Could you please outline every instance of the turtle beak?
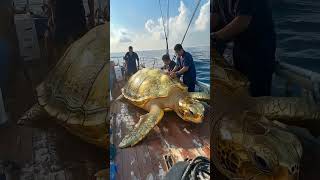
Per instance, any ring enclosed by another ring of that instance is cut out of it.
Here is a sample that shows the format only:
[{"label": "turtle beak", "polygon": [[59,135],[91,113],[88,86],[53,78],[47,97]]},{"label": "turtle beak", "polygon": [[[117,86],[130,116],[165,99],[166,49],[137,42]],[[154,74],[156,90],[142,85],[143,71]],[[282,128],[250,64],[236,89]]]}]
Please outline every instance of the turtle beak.
[{"label": "turtle beak", "polygon": [[189,99],[181,99],[179,103],[178,115],[183,119],[194,123],[200,123],[202,122],[205,109],[203,105],[199,102],[197,100]]}]

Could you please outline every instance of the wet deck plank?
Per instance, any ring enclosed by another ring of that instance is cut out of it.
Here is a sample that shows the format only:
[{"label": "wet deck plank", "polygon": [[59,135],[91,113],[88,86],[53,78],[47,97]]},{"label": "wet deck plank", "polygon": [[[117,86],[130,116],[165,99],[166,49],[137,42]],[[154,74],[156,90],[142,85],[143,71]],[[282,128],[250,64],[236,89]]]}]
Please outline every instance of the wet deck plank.
[{"label": "wet deck plank", "polygon": [[[163,120],[143,140],[134,147],[122,149],[117,148],[117,155],[115,161],[118,167],[118,174],[117,178],[121,180],[130,179],[145,179],[150,178],[157,179],[161,179],[168,170],[166,163],[164,159],[164,155],[169,155],[175,163],[175,162],[183,160],[187,158],[193,158],[197,156],[203,156],[210,157],[209,123],[210,119],[207,115],[203,124],[194,124],[181,120],[173,111],[165,114]],[[112,115],[111,121],[112,135],[116,146],[120,143],[122,139],[138,121],[140,116],[146,113],[145,111],[131,104],[125,100],[121,100],[119,101],[112,101],[110,110]],[[125,82],[118,82],[117,87],[113,92],[114,99],[120,95],[120,87],[122,87]]]}]

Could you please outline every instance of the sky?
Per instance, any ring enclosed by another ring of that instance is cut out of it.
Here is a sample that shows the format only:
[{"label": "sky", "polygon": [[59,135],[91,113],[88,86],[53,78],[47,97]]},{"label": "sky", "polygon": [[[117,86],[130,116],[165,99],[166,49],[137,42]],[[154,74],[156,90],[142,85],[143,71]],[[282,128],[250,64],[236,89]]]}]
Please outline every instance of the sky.
[{"label": "sky", "polygon": [[[159,0],[111,0],[110,4],[111,12],[110,39],[111,53],[118,52],[124,52],[128,50],[128,46],[133,46],[134,51],[149,50],[157,50],[166,48],[165,37],[162,22],[161,14],[159,6]],[[169,0],[169,49],[173,49],[174,45],[181,42],[195,8],[198,0]],[[209,46],[210,40],[209,36],[210,20],[210,0],[202,0],[193,19],[192,23],[184,41],[183,46],[186,47]],[[167,4],[168,0],[160,0],[164,18],[164,23],[167,24]]]}]

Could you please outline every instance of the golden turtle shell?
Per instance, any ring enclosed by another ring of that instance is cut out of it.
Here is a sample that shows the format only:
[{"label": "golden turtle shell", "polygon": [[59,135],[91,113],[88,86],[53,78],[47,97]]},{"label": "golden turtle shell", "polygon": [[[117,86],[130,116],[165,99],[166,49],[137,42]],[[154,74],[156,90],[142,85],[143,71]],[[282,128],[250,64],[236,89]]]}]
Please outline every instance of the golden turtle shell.
[{"label": "golden turtle shell", "polygon": [[107,59],[109,50],[109,23],[95,27],[78,40],[72,44],[61,58],[53,70],[49,74],[45,81],[42,82],[36,89],[39,103],[49,114],[59,120],[67,123],[68,124],[84,126],[96,126],[107,123],[107,115],[109,96],[108,78],[109,76],[109,60]]},{"label": "golden turtle shell", "polygon": [[214,90],[218,88],[223,88],[226,92],[230,92],[232,93],[236,91],[241,89],[247,91],[249,86],[249,82],[247,78],[242,74],[234,69],[234,67],[227,63],[225,59],[221,56],[213,49],[212,48],[211,55],[212,53],[212,57],[213,73],[212,74],[214,86],[213,85]]},{"label": "golden turtle shell", "polygon": [[145,68],[141,70],[140,70],[132,76],[130,78],[128,82],[124,87],[122,90],[122,95],[123,93],[124,97],[134,102],[140,103],[151,100],[157,98],[163,97],[167,97],[171,89],[176,87],[177,88],[181,89],[181,91],[183,91],[187,92],[187,87],[183,85],[178,81],[180,80],[169,78],[171,77],[158,69],[153,69]]}]

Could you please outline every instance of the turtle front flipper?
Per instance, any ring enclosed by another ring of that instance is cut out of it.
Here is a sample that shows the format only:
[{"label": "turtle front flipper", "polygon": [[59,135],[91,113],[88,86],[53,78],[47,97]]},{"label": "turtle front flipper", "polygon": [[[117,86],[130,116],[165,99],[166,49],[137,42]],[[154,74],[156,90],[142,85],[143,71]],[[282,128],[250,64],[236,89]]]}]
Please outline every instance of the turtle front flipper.
[{"label": "turtle front flipper", "polygon": [[260,97],[256,98],[257,105],[254,107],[254,111],[267,117],[270,119],[274,119],[290,121],[311,120],[320,120],[320,109],[319,105],[318,105],[313,102],[303,98],[287,97]]},{"label": "turtle front flipper", "polygon": [[209,94],[202,92],[189,92],[189,96],[194,99],[201,100],[203,101],[210,100],[210,94]]},{"label": "turtle front flipper", "polygon": [[109,169],[104,169],[99,171],[95,174],[96,180],[109,179],[110,175],[109,177]]},{"label": "turtle front flipper", "polygon": [[164,114],[164,112],[160,107],[156,105],[152,105],[150,109],[150,112],[147,114],[140,116],[140,119],[138,123],[130,133],[124,137],[124,138],[119,145],[120,148],[125,148],[131,146],[133,146],[143,139],[153,128],[155,126],[160,122]]},{"label": "turtle front flipper", "polygon": [[27,121],[28,122],[32,121],[37,120],[46,115],[47,114],[45,110],[44,110],[42,106],[37,103],[38,104],[33,105],[18,121],[17,124],[20,125],[25,125]]},{"label": "turtle front flipper", "polygon": [[119,101],[123,99],[124,98],[123,94],[122,94],[118,96],[115,101]]}]

